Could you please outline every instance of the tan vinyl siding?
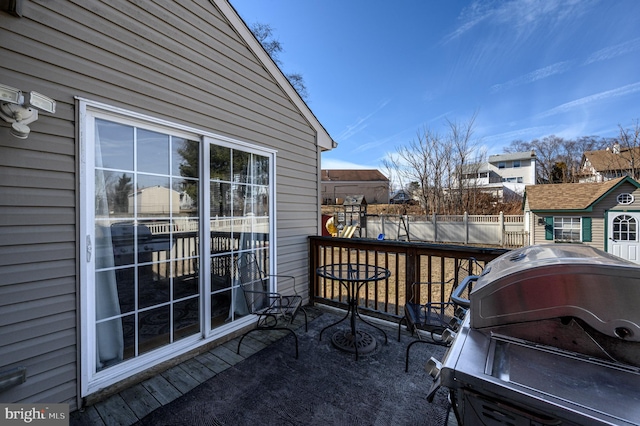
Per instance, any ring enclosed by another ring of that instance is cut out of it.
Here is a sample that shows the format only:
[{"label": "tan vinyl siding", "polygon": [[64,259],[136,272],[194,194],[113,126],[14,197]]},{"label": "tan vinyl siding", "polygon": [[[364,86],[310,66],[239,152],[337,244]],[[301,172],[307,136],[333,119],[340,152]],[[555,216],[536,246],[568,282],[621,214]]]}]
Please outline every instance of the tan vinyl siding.
[{"label": "tan vinyl siding", "polygon": [[3,402],[63,402],[75,407],[77,380],[77,269],[77,199],[77,127],[74,97],[82,97],[277,150],[277,180],[278,248],[280,272],[298,276],[298,288],[306,294],[308,267],[306,235],[317,233],[318,205],[318,152],[315,130],[217,9],[207,0],[176,2],[167,0],[147,1],[106,1],[90,0],[59,2],[36,0],[23,3],[23,18],[0,14],[1,84],[40,92],[57,100],[56,114],[41,113],[28,139],[22,141],[9,136],[5,125],[0,126],[0,335],[0,370],[16,366],[27,366],[28,382],[2,393]]}]

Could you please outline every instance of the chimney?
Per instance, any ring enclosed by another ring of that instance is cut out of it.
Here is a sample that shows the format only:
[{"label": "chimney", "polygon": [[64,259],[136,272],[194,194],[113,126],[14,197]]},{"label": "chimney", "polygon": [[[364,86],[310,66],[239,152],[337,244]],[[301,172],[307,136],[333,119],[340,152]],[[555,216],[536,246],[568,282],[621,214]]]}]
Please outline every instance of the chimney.
[{"label": "chimney", "polygon": [[617,142],[616,141],[613,145],[612,152],[615,154],[620,154],[620,144]]}]

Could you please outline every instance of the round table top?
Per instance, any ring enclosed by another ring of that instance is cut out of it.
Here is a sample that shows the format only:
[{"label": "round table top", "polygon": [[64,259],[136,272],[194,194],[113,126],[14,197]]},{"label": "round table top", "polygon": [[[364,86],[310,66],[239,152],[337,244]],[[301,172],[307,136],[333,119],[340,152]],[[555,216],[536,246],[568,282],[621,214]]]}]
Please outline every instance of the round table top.
[{"label": "round table top", "polygon": [[374,265],[355,263],[339,263],[337,264],[329,264],[317,268],[316,273],[320,276],[326,278],[349,282],[363,282],[376,281],[388,278],[390,276],[390,272],[388,269]]}]

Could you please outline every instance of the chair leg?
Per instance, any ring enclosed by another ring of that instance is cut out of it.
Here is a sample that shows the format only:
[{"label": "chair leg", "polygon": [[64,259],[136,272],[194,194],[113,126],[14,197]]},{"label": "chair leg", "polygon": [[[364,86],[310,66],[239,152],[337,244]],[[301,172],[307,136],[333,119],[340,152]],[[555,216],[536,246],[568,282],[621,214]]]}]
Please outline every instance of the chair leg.
[{"label": "chair leg", "polygon": [[409,358],[409,352],[411,347],[416,343],[429,343],[431,342],[420,340],[415,340],[408,345],[406,350],[405,365],[405,372],[408,372]]},{"label": "chair leg", "polygon": [[307,314],[306,310],[302,307],[299,309],[303,312],[305,321],[305,332],[308,332],[308,325]]},{"label": "chair leg", "polygon": [[406,324],[406,317],[402,317],[399,323],[398,330],[398,342],[402,341],[401,340],[401,329],[403,322]]}]

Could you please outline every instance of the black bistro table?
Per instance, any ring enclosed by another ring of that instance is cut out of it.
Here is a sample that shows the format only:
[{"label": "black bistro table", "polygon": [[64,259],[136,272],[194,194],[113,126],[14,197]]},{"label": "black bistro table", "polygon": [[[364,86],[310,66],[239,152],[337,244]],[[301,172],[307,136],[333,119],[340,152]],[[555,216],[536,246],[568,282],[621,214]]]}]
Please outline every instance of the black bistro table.
[{"label": "black bistro table", "polygon": [[338,281],[345,287],[347,292],[348,308],[346,315],[338,321],[323,328],[320,333],[319,339],[321,340],[324,331],[350,318],[350,329],[337,331],[332,337],[332,344],[339,349],[355,354],[357,361],[359,354],[371,353],[376,347],[377,342],[371,334],[356,327],[356,318],[383,333],[386,345],[388,336],[382,329],[362,318],[358,311],[358,294],[361,287],[366,283],[385,279],[390,276],[390,271],[385,268],[373,265],[354,263],[340,263],[322,266],[316,269],[317,276]]}]

